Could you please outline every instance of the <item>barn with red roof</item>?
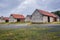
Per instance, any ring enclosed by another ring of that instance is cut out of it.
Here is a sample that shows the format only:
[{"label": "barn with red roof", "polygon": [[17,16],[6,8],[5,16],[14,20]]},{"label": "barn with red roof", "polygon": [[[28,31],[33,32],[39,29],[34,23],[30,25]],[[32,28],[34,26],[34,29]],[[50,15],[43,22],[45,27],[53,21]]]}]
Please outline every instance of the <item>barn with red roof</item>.
[{"label": "barn with red roof", "polygon": [[9,17],[5,17],[1,16],[0,18],[0,22],[9,22]]},{"label": "barn with red roof", "polygon": [[5,17],[2,19],[6,21],[4,22],[9,22],[9,17]]},{"label": "barn with red roof", "polygon": [[12,22],[22,22],[26,19],[25,18],[23,15],[19,14],[11,14],[9,18],[10,18],[9,21]]},{"label": "barn with red roof", "polygon": [[31,19],[31,20],[33,23],[36,22],[38,23],[43,22],[54,22],[58,21],[58,16],[52,13],[42,10],[36,9],[33,13]]}]

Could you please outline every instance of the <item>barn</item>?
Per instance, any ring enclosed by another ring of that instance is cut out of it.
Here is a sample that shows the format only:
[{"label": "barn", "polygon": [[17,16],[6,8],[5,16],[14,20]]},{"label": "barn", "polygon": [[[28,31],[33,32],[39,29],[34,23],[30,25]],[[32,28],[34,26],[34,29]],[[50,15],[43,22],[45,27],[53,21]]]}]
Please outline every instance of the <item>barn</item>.
[{"label": "barn", "polygon": [[30,22],[31,20],[31,16],[33,15],[27,15],[25,19],[25,22]]},{"label": "barn", "polygon": [[19,14],[11,14],[9,18],[9,22],[24,22],[25,18],[23,15]]},{"label": "barn", "polygon": [[9,17],[5,17],[1,16],[0,19],[1,24],[3,22],[9,22]]},{"label": "barn", "polygon": [[9,22],[9,17],[5,17],[2,19],[6,22]]},{"label": "barn", "polygon": [[32,24],[33,23],[37,23],[46,22],[54,22],[58,21],[58,16],[52,13],[42,10],[36,9],[33,13],[31,19]]},{"label": "barn", "polygon": [[1,16],[0,19],[0,23],[5,22],[5,20],[3,20],[3,16]]}]

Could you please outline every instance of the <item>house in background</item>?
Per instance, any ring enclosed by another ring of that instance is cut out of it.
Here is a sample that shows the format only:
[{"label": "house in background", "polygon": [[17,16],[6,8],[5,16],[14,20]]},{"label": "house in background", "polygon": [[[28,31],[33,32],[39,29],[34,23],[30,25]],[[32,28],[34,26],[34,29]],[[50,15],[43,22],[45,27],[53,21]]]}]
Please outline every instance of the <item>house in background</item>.
[{"label": "house in background", "polygon": [[1,16],[0,19],[0,23],[3,22],[5,22],[5,20],[3,20],[3,16]]},{"label": "house in background", "polygon": [[25,18],[23,15],[19,14],[11,14],[9,18],[9,22],[24,22]]},{"label": "house in background", "polygon": [[9,22],[9,17],[5,17],[2,19],[6,21],[4,22]]},{"label": "house in background", "polygon": [[9,22],[9,18],[7,17],[5,17],[1,16],[0,18],[0,22]]},{"label": "house in background", "polygon": [[33,15],[27,15],[25,19],[25,22],[30,22],[31,20],[31,16]]},{"label": "house in background", "polygon": [[36,9],[32,15],[31,20],[32,23],[36,23],[45,22],[54,22],[59,21],[58,18],[58,16],[52,13],[45,11],[37,9]]}]

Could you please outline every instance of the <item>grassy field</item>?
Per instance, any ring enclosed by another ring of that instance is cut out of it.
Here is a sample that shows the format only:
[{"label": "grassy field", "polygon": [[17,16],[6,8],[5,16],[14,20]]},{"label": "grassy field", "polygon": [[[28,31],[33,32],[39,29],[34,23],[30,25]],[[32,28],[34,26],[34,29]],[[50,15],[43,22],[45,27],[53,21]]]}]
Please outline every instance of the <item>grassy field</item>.
[{"label": "grassy field", "polygon": [[60,40],[60,32],[59,31],[57,32],[52,32],[48,30],[52,30],[54,29],[45,28],[33,27],[31,28],[25,28],[13,29],[5,29],[7,30],[4,29],[0,30],[0,40]]}]

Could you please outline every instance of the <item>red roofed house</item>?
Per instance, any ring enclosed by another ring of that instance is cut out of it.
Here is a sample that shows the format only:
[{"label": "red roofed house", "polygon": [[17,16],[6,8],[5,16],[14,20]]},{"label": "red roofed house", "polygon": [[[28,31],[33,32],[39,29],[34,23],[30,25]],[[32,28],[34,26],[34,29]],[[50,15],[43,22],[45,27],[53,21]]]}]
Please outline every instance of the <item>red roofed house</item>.
[{"label": "red roofed house", "polygon": [[6,21],[4,22],[9,22],[9,18],[8,17],[5,17],[2,19]]},{"label": "red roofed house", "polygon": [[1,16],[0,18],[0,22],[9,22],[9,18],[7,17],[5,17]]},{"label": "red roofed house", "polygon": [[11,14],[9,18],[10,18],[9,21],[10,22],[24,22],[25,18],[23,15],[17,14]]},{"label": "red roofed house", "polygon": [[31,20],[33,23],[36,22],[38,23],[43,22],[53,22],[58,21],[58,16],[52,13],[41,10],[36,9],[32,15]]}]

